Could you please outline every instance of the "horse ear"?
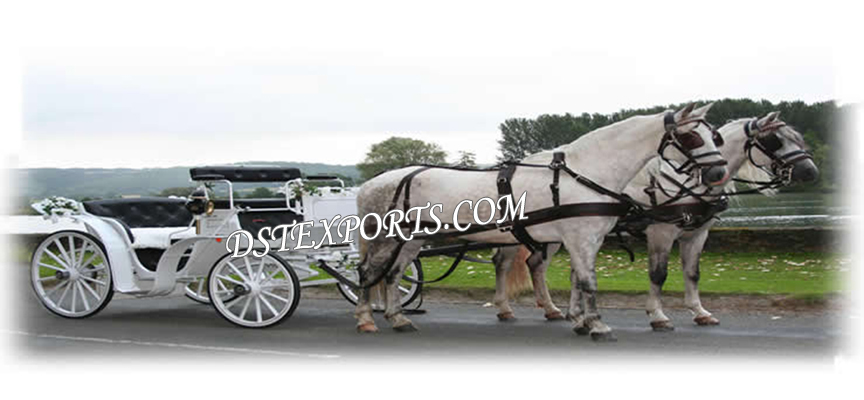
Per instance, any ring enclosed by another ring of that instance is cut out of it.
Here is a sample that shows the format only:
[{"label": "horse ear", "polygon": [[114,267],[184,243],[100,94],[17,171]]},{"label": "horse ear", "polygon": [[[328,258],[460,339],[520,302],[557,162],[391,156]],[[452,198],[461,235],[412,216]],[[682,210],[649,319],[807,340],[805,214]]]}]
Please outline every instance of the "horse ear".
[{"label": "horse ear", "polygon": [[697,109],[692,112],[692,116],[696,116],[701,117],[707,114],[707,113],[715,103],[711,102],[706,105],[701,107]]},{"label": "horse ear", "polygon": [[695,103],[689,103],[684,109],[680,110],[676,113],[676,119],[680,121],[686,118],[692,113],[695,106]]},{"label": "horse ear", "polygon": [[773,111],[775,112],[771,112],[764,117],[760,119],[757,123],[759,126],[765,126],[777,120],[779,113],[778,111]]}]

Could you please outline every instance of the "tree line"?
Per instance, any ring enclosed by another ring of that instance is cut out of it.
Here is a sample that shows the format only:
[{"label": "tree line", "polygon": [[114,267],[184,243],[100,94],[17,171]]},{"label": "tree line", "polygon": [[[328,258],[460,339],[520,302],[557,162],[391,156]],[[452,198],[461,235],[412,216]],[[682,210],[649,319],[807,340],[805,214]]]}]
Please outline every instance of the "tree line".
[{"label": "tree line", "polygon": [[[802,101],[786,101],[775,103],[766,100],[758,101],[747,99],[718,99],[708,114],[708,121],[718,127],[733,119],[763,116],[772,111],[781,111],[780,118],[801,133],[809,145],[817,165],[820,169],[820,179],[816,183],[793,187],[792,190],[834,190],[840,182],[838,166],[842,165],[839,139],[850,136],[843,134],[852,111],[852,105],[839,106],[833,101],[820,102],[809,104]],[[550,149],[572,142],[584,134],[604,126],[638,115],[656,114],[668,109],[675,110],[685,107],[686,103],[635,109],[625,109],[609,114],[544,114],[534,118],[513,118],[505,120],[500,126],[501,138],[498,142],[500,149],[499,161],[510,160],[519,160],[530,154]],[[698,107],[711,101],[698,101]]]}]

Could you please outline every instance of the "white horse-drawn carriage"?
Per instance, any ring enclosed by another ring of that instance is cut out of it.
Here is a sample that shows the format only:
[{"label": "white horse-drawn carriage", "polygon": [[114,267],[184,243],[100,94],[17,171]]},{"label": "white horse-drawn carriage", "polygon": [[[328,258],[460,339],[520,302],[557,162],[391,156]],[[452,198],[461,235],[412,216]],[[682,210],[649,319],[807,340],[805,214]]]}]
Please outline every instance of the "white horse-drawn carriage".
[{"label": "white horse-drawn carriage", "polygon": [[[265,228],[356,214],[355,192],[334,176],[311,176],[304,179],[297,168],[257,167],[231,167],[196,167],[190,170],[191,179],[200,185],[189,198],[136,198],[90,201],[79,204],[77,211],[59,217],[72,219],[81,229],[55,232],[41,242],[34,251],[31,266],[31,280],[38,298],[48,310],[63,317],[82,318],[96,314],[108,304],[115,292],[140,297],[167,296],[181,288],[191,300],[212,304],[220,315],[236,325],[257,328],[271,326],[291,316],[299,301],[301,287],[336,283],[340,292],[353,304],[358,299],[349,282],[356,282],[358,253],[353,243],[310,249],[281,252],[271,251],[259,258],[252,253],[234,259],[226,248],[226,240],[232,232],[243,229],[258,237],[258,230]],[[281,182],[284,199],[239,199],[234,196],[234,182]],[[416,281],[402,281],[403,304],[408,305],[420,295],[422,272],[417,263],[407,274]],[[323,278],[320,271],[310,264],[326,259],[328,272],[339,275],[340,280]],[[325,233],[321,226],[313,225],[305,241],[320,241]],[[279,249],[281,237],[277,232],[270,243],[272,249]],[[220,199],[212,195],[220,185],[227,194]],[[341,243],[343,239],[338,230],[330,233]]]}]

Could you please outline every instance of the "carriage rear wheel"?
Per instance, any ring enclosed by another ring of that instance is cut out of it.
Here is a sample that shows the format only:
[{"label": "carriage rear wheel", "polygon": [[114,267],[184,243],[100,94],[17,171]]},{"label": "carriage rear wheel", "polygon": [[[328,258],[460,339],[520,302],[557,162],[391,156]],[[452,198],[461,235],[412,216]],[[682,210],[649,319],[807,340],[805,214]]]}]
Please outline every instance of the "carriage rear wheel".
[{"label": "carriage rear wheel", "polygon": [[[414,283],[404,279],[400,280],[399,290],[402,295],[401,302],[401,307],[406,307],[416,300],[422,291],[422,283]],[[418,281],[423,282],[423,274],[422,265],[418,257],[405,270],[404,275]],[[356,305],[358,300],[358,294],[349,286],[341,283],[336,286],[340,293],[351,303]],[[382,311],[386,308],[383,302],[383,294],[372,300],[372,308],[377,311]],[[355,282],[360,281],[356,266],[345,271],[345,276]]]},{"label": "carriage rear wheel", "polygon": [[299,279],[291,266],[279,257],[269,254],[259,258],[250,254],[244,257],[233,258],[228,254],[213,265],[207,280],[208,296],[215,309],[223,318],[236,325],[251,328],[264,328],[278,324],[293,313],[299,302],[300,288]]},{"label": "carriage rear wheel", "polygon": [[34,290],[41,303],[52,313],[68,318],[83,318],[91,316],[99,312],[109,303],[113,296],[113,287],[111,271],[104,247],[96,237],[80,231],[60,231],[43,240],[33,253],[31,264],[31,282]]}]

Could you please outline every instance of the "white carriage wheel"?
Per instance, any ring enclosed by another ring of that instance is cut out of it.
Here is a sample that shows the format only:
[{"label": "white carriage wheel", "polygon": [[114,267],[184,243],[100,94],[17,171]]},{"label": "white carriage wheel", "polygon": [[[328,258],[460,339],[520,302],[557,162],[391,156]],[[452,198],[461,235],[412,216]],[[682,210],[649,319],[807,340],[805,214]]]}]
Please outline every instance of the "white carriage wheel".
[{"label": "white carriage wheel", "polygon": [[[401,307],[406,307],[414,301],[419,296],[422,289],[422,284],[415,283],[402,279],[399,285],[399,290],[402,295],[401,302]],[[423,281],[423,274],[422,265],[419,259],[415,259],[405,270],[404,275],[418,281]],[[356,305],[358,300],[358,295],[350,286],[339,283],[337,287],[341,294],[351,303]],[[354,282],[359,282],[359,276],[356,266],[349,270],[345,270],[345,276]],[[381,311],[385,310],[385,305],[373,300],[372,306],[374,310]],[[378,299],[383,301],[383,298]]]},{"label": "white carriage wheel", "polygon": [[184,287],[184,295],[194,301],[204,304],[210,304],[210,299],[206,282],[207,282],[207,277],[201,277],[192,282],[188,284]]},{"label": "white carriage wheel", "polygon": [[280,258],[269,254],[259,258],[250,254],[244,257],[232,258],[228,254],[215,263],[208,277],[208,292],[211,302],[221,316],[236,325],[252,328],[263,328],[275,325],[291,315],[299,302],[300,286],[298,277],[289,264]]},{"label": "white carriage wheel", "polygon": [[62,231],[53,234],[41,242],[34,252],[31,264],[31,282],[34,290],[41,303],[51,312],[66,318],[84,318],[95,314],[105,307],[113,296],[113,286],[111,270],[101,242],[96,238],[86,233],[77,231]]}]

